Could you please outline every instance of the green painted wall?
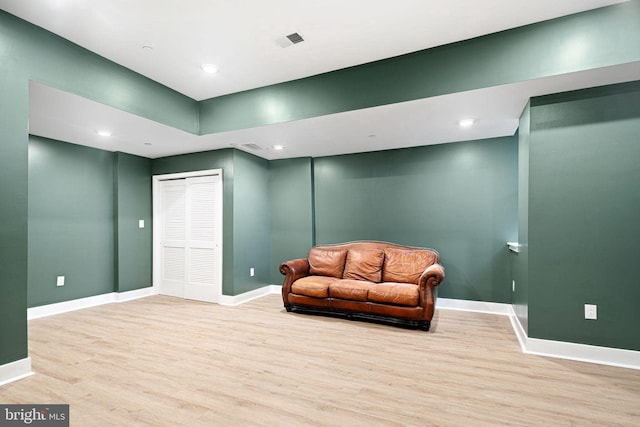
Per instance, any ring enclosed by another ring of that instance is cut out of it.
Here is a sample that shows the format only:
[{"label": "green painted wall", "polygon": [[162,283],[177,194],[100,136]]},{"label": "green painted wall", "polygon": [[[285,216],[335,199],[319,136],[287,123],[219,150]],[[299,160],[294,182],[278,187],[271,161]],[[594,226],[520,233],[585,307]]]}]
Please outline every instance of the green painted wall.
[{"label": "green painted wall", "polygon": [[511,294],[506,243],[517,238],[517,137],[508,137],[398,150],[320,158],[315,159],[315,210],[317,242],[321,244],[370,239],[409,245],[432,247],[438,250],[447,275],[445,283],[438,291],[442,297],[511,303]]},{"label": "green painted wall", "polygon": [[[29,141],[29,163],[28,306],[31,307],[113,292],[114,276],[114,250],[113,153],[105,151],[32,136]],[[65,276],[65,286],[56,287],[56,276]]]},{"label": "green painted wall", "polygon": [[[7,47],[0,38],[0,124],[0,214],[0,276],[4,279],[0,280],[0,365],[27,357],[27,321],[26,317],[27,299],[27,203],[28,174],[27,170],[28,154],[28,139],[25,131],[28,125],[28,86],[12,68],[6,58]],[[3,28],[0,22],[0,33]]]},{"label": "green painted wall", "polygon": [[223,150],[209,151],[161,158],[152,160],[152,174],[157,175],[215,169],[223,169],[223,294],[233,296],[234,271],[234,149],[225,149]]},{"label": "green painted wall", "polygon": [[[640,238],[640,184],[640,82],[630,83],[531,99],[531,116],[529,195],[529,337],[540,338],[635,350],[640,350],[640,331],[636,326],[640,320],[640,288],[637,275],[638,245]],[[598,304],[598,321],[584,320],[584,303]]]},{"label": "green painted wall", "polygon": [[540,78],[640,60],[640,1],[633,1],[493,34],[469,40],[307,78],[214,98],[200,103],[200,133],[206,134],[270,124],[406,101]]},{"label": "green painted wall", "polygon": [[[233,233],[234,245],[234,283],[231,295],[235,295],[262,287],[270,282],[270,266],[271,254],[269,196],[269,161],[238,150],[234,150],[234,229]],[[251,277],[249,273],[252,266],[255,270],[255,276]]]},{"label": "green painted wall", "polygon": [[28,81],[33,80],[80,95],[171,126],[195,133],[199,131],[197,102],[35,26],[0,11],[0,125],[0,198],[11,203],[0,203],[0,272],[4,280],[0,284],[0,365],[23,358],[27,356],[27,226],[28,132]]},{"label": "green painted wall", "polygon": [[279,271],[279,266],[282,262],[293,259],[306,257],[309,250],[313,245],[313,182],[313,167],[311,158],[297,158],[293,159],[270,161],[269,166],[270,221],[271,241],[270,284],[281,284],[284,278]]},{"label": "green painted wall", "polygon": [[[30,135],[29,142],[29,157],[28,306],[32,307],[114,292],[123,292],[151,286],[152,230],[151,160],[123,153],[114,153]],[[65,275],[65,287],[56,287],[57,275]],[[138,228],[138,219],[145,219],[145,229]]]},{"label": "green painted wall", "polygon": [[511,278],[515,283],[515,289],[513,293],[512,306],[524,330],[528,332],[528,307],[529,301],[528,297],[529,281],[528,267],[529,233],[528,229],[529,219],[529,167],[530,159],[529,155],[530,149],[530,103],[528,102],[520,117],[518,136],[518,231],[517,242],[521,245],[518,253],[510,253],[511,265]]},{"label": "green painted wall", "polygon": [[[115,291],[123,292],[152,286],[152,244],[153,236],[152,209],[151,159],[145,158],[119,152],[114,154],[115,229]],[[144,228],[139,228],[138,220],[144,220]]]}]

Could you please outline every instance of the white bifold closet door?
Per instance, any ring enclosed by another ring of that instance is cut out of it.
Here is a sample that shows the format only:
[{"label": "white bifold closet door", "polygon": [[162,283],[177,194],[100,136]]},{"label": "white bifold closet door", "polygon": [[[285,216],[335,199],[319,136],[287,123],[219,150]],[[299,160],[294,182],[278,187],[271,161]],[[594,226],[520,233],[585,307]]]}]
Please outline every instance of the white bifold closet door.
[{"label": "white bifold closet door", "polygon": [[222,240],[222,181],[219,175],[168,180],[161,182],[161,207],[162,213],[161,236],[161,268],[160,293],[190,299],[213,302],[217,302],[221,293],[222,267],[221,262]]}]

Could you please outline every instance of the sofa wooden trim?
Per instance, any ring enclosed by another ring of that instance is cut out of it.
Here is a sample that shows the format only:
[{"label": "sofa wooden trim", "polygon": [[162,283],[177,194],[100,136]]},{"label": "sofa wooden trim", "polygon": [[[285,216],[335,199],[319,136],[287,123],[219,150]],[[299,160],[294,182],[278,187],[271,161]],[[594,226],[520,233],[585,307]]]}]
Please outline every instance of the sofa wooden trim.
[{"label": "sofa wooden trim", "polygon": [[348,318],[429,330],[430,324],[434,314],[437,297],[437,286],[443,281],[445,274],[444,268],[439,262],[439,254],[435,249],[399,245],[391,243],[374,241],[358,241],[331,245],[319,245],[314,248],[332,250],[383,250],[388,248],[406,251],[430,251],[433,256],[433,263],[424,270],[415,284],[418,289],[418,304],[414,306],[397,305],[370,301],[360,301],[336,298],[329,296],[323,298],[313,297],[292,293],[292,285],[299,279],[310,276],[310,265],[307,257],[283,262],[280,266],[280,272],[285,276],[282,288],[282,295],[284,306],[288,312],[299,312]]}]

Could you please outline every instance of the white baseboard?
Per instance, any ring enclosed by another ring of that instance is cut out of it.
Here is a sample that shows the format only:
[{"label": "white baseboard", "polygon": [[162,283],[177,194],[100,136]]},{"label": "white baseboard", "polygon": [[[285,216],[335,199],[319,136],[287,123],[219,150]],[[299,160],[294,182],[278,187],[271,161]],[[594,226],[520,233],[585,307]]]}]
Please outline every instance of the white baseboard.
[{"label": "white baseboard", "polygon": [[134,300],[140,298],[146,297],[157,294],[156,289],[152,286],[148,287],[125,292],[115,293],[117,302],[124,302]]},{"label": "white baseboard", "polygon": [[510,322],[517,339],[520,345],[522,352],[526,354],[528,336],[515,312],[511,306],[511,311],[509,315]]},{"label": "white baseboard", "polygon": [[622,349],[567,342],[533,338],[529,338],[525,332],[518,318],[512,308],[510,315],[511,323],[519,342],[523,353],[528,354],[599,364],[632,369],[640,370],[640,351]]},{"label": "white baseboard", "polygon": [[448,309],[478,312],[508,316],[523,353],[606,365],[634,369],[640,369],[640,352],[629,350],[549,340],[529,338],[510,304],[442,298],[438,298],[436,305],[438,309]]},{"label": "white baseboard", "polygon": [[444,298],[438,298],[436,304],[436,309],[451,309],[455,310],[479,312],[491,314],[504,315],[509,315],[511,312],[511,305],[502,303],[464,300]]},{"label": "white baseboard", "polygon": [[0,366],[0,386],[25,378],[33,374],[31,367],[31,359],[32,358],[28,357],[23,359],[8,363]]},{"label": "white baseboard", "polygon": [[250,301],[270,294],[281,294],[281,286],[275,285],[266,285],[266,286],[234,296],[221,295],[218,302],[220,305],[231,306],[236,306]]},{"label": "white baseboard", "polygon": [[[96,306],[106,304],[113,303],[124,302],[157,294],[157,289],[153,286],[144,288],[120,293],[115,292],[51,304],[29,308],[27,311],[27,319],[30,320]],[[266,285],[266,286],[235,296],[220,295],[219,305],[235,306],[269,294],[281,293],[281,286],[275,285]]]},{"label": "white baseboard", "polygon": [[27,309],[27,319],[30,320],[39,318],[63,313],[110,303],[123,302],[152,295],[156,293],[153,287],[144,288],[120,293],[115,292],[67,301],[30,308]]},{"label": "white baseboard", "polygon": [[115,302],[114,293],[109,293],[83,298],[40,306],[29,308],[27,310],[27,319],[30,320],[49,316],[63,313],[96,306],[109,303]]}]

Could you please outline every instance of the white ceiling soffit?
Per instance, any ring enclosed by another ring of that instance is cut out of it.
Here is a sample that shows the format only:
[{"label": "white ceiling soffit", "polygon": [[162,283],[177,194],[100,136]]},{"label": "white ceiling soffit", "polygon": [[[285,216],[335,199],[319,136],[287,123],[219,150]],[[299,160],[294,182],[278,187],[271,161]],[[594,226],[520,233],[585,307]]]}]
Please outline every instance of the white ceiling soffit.
[{"label": "white ceiling soffit", "polygon": [[[397,0],[392,1],[348,0],[303,1],[297,0],[245,0],[241,1],[199,0],[164,1],[148,0],[0,0],[0,8],[61,36],[98,54],[193,98],[199,100],[296,79],[399,55],[624,1],[618,0]],[[277,42],[295,31],[304,38],[304,42],[283,48]],[[214,64],[220,72],[208,75],[202,71],[201,64]]]},{"label": "white ceiling soffit", "polygon": [[[640,62],[627,64],[459,93],[388,105],[249,129],[198,136],[74,95],[36,83],[30,84],[30,133],[50,138],[112,151],[119,151],[151,158],[217,149],[235,147],[269,160],[296,157],[314,157],[399,148],[513,135],[518,126],[518,119],[529,97],[640,79]],[[466,117],[476,119],[472,128],[459,128],[457,121]],[[112,137],[102,137],[95,132],[101,128],[111,131]],[[284,150],[274,150],[273,145],[284,145]]]}]

